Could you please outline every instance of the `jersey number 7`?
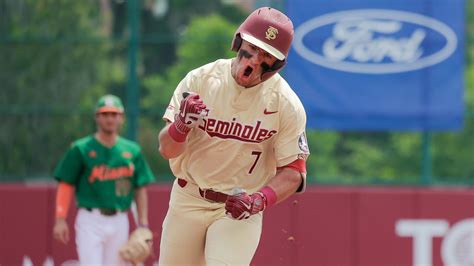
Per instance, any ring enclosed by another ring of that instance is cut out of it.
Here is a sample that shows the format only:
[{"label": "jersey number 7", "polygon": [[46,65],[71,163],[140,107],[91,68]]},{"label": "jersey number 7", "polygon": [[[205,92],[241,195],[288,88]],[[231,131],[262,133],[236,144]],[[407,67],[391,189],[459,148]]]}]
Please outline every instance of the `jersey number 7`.
[{"label": "jersey number 7", "polygon": [[255,155],[256,156],[255,160],[248,173],[248,174],[252,174],[253,171],[259,159],[262,152],[260,151],[252,151],[252,155]]}]

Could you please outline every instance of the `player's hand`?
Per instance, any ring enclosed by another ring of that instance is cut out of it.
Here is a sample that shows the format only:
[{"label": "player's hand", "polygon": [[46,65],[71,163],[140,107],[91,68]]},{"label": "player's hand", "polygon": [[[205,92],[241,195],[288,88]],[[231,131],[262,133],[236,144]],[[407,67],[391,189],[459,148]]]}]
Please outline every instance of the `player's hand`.
[{"label": "player's hand", "polygon": [[180,111],[175,117],[175,125],[177,129],[183,133],[187,133],[193,128],[198,126],[202,121],[205,115],[206,106],[203,102],[199,95],[191,92],[192,93],[183,93],[183,98],[180,105]]},{"label": "player's hand", "polygon": [[66,220],[63,218],[56,218],[56,219],[53,230],[53,238],[64,244],[67,244],[69,241],[69,229]]},{"label": "player's hand", "polygon": [[245,192],[241,192],[241,193],[229,196],[225,204],[226,213],[230,218],[238,220],[246,219],[255,214],[265,209],[265,199],[262,193],[257,192],[250,195]]}]

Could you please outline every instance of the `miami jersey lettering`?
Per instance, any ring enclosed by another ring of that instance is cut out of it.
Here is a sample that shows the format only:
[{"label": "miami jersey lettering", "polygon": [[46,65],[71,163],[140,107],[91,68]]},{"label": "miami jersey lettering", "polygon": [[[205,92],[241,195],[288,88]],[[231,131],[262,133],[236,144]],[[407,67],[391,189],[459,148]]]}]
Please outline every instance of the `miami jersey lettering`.
[{"label": "miami jersey lettering", "polygon": [[134,167],[132,163],[128,166],[110,167],[106,165],[102,164],[103,165],[94,166],[89,177],[88,178],[89,182],[92,183],[97,180],[102,181],[108,180],[112,180],[124,178],[129,178],[133,176],[134,172]]}]

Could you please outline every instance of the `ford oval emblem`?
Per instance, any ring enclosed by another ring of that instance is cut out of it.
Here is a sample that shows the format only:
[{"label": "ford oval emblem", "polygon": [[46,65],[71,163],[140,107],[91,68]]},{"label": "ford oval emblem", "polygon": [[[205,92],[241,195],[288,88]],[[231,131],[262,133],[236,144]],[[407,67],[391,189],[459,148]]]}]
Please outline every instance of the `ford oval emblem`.
[{"label": "ford oval emblem", "polygon": [[[293,46],[294,50],[303,58],[315,64],[341,71],[369,74],[384,74],[411,71],[435,65],[443,61],[453,54],[456,49],[458,40],[456,35],[450,27],[439,21],[429,17],[415,13],[382,9],[361,9],[326,14],[309,20],[296,27]],[[432,42],[428,43],[428,36]]]}]

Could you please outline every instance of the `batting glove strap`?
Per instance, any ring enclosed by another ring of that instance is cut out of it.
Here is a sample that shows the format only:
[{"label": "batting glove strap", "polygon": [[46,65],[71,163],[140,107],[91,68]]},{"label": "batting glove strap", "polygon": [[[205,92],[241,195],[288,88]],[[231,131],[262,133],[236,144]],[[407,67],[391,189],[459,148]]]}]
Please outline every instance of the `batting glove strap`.
[{"label": "batting glove strap", "polygon": [[183,142],[185,141],[190,130],[190,128],[186,127],[179,119],[177,120],[169,126],[168,130],[168,134],[169,134],[171,138],[177,142]]},{"label": "batting glove strap", "polygon": [[[257,211],[257,212],[265,210],[268,204],[267,198],[265,194],[260,191],[258,191],[251,195],[252,198],[254,198],[254,204],[252,205],[256,205],[255,208],[259,209],[261,209]],[[261,204],[256,204],[256,202],[261,202]],[[260,205],[262,206],[257,206]]]},{"label": "batting glove strap", "polygon": [[261,193],[265,199],[265,208],[269,207],[277,203],[277,195],[275,191],[269,186],[266,186],[261,189],[256,193]]}]

